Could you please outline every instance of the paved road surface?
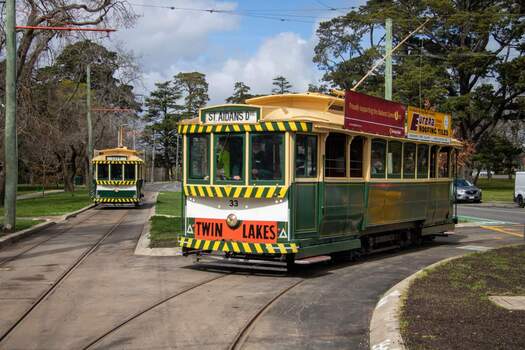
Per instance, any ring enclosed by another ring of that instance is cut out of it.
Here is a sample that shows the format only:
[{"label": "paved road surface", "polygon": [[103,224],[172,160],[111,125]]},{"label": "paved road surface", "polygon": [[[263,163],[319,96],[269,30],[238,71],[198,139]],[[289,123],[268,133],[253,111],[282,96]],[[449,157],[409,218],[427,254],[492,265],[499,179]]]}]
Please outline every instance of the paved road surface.
[{"label": "paved road surface", "polygon": [[[420,248],[374,256],[357,263],[333,263],[305,269],[294,275],[260,274],[204,270],[193,265],[191,258],[134,256],[133,252],[151,204],[147,204],[141,209],[108,209],[100,208],[86,212],[69,222],[50,228],[41,234],[0,251],[0,349],[82,349],[91,344],[93,349],[227,349],[254,316],[259,314],[242,339],[240,349],[367,349],[369,321],[375,305],[383,293],[396,283],[421,268],[441,259],[466,253],[484,247],[495,247],[523,241],[521,237],[491,230],[475,228],[462,228],[454,235],[441,238]],[[53,285],[57,286],[6,336],[2,337],[38,298]],[[84,254],[88,254],[67,276],[63,273]]]},{"label": "paved road surface", "polygon": [[525,224],[525,208],[521,208],[517,207],[513,208],[497,208],[477,206],[469,204],[459,204],[458,207],[458,214],[461,215],[468,216],[490,220],[494,220],[506,222],[510,223],[514,223]]}]

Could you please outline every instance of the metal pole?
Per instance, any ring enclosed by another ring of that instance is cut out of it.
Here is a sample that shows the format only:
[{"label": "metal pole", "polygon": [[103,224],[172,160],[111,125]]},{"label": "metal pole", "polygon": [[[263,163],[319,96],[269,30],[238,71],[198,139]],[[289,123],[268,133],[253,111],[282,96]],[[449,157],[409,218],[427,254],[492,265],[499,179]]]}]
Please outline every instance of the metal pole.
[{"label": "metal pole", "polygon": [[179,135],[177,132],[176,138],[177,136],[176,149],[176,160],[175,169],[176,173],[175,176],[175,180],[177,181],[179,180],[178,175],[179,177]]},{"label": "metal pole", "polygon": [[391,53],[392,49],[392,19],[387,17],[385,25],[386,36],[385,43],[385,48],[387,56],[385,63],[385,100],[392,100],[392,57]]},{"label": "metal pole", "polygon": [[153,141],[152,154],[152,158],[151,175],[151,181],[153,184],[154,180],[154,176],[155,158],[156,138],[155,135],[156,137],[155,131],[153,131]]},{"label": "metal pole", "polygon": [[92,189],[93,171],[92,165],[93,149],[92,129],[91,106],[91,75],[90,64],[88,64],[86,68],[86,81],[87,115],[88,142],[88,186],[88,191],[90,194]]},{"label": "metal pole", "polygon": [[16,18],[15,0],[6,0],[6,23],[5,27],[6,37],[6,78],[5,101],[5,132],[4,143],[5,151],[5,187],[4,210],[4,232],[11,232],[15,230],[16,212],[16,203],[18,172],[17,140],[16,129],[16,36],[15,32]]}]

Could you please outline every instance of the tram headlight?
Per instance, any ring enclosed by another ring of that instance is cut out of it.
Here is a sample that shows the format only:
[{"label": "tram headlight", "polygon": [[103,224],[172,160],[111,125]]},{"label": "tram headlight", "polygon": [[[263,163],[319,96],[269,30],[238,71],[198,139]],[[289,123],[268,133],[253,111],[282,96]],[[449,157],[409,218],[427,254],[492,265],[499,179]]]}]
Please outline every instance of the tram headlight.
[{"label": "tram headlight", "polygon": [[226,221],[227,225],[231,228],[235,228],[239,225],[239,221],[236,215],[232,213],[227,216]]}]

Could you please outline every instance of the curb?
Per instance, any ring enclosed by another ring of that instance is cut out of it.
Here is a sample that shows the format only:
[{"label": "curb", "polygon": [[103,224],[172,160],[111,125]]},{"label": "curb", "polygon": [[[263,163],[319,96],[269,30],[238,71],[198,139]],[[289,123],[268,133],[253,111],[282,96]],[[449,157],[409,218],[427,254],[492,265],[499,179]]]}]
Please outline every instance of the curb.
[{"label": "curb", "polygon": [[447,258],[432,264],[416,272],[395,285],[387,291],[377,304],[373,312],[370,324],[370,350],[407,350],[401,336],[399,324],[399,314],[403,299],[405,296],[412,281],[428,270],[455,259],[462,257],[466,255],[459,255],[459,256]]},{"label": "curb", "polygon": [[502,202],[504,203],[492,202],[485,202],[487,203],[471,204],[463,204],[464,207],[485,208],[518,208],[518,204],[508,202],[510,203]]},{"label": "curb", "polygon": [[59,221],[60,222],[64,221],[72,217],[74,217],[81,213],[90,209],[96,206],[96,205],[97,204],[93,203],[76,211],[63,215]]},{"label": "curb", "polygon": [[43,222],[27,229],[9,234],[5,236],[0,236],[0,248],[2,248],[41,231],[53,225],[66,221],[66,220],[92,208],[96,205],[95,204],[91,204],[74,212],[69,213],[64,215],[57,220]]},{"label": "curb", "polygon": [[[137,243],[134,253],[135,255],[152,256],[182,256],[182,251],[180,247],[166,248],[150,248],[150,240],[149,235],[151,227],[150,219],[153,215],[155,211],[155,206],[152,206],[148,214],[140,237]],[[156,203],[159,192],[155,192],[153,199],[153,203]]]}]

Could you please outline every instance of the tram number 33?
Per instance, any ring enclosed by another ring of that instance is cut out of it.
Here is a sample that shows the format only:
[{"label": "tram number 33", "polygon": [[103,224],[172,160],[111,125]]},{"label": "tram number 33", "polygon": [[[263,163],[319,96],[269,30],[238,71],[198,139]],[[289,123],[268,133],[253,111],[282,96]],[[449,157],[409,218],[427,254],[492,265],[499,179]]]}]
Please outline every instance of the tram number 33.
[{"label": "tram number 33", "polygon": [[230,200],[229,202],[229,206],[232,207],[238,207],[238,200]]}]

